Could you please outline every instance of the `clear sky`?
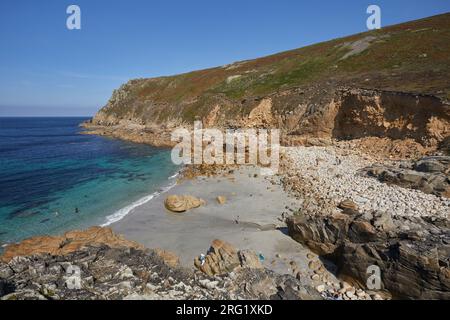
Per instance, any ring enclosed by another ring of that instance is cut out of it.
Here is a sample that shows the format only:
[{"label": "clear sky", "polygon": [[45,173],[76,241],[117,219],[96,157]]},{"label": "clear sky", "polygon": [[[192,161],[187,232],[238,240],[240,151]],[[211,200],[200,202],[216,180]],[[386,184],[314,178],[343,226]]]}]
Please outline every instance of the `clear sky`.
[{"label": "clear sky", "polygon": [[[0,116],[92,115],[107,102],[113,90],[129,79],[173,74],[226,64],[240,60],[254,58],[351,34],[366,31],[367,7],[371,4],[378,4],[382,10],[382,26],[390,25],[450,11],[450,0],[351,0],[347,1],[325,0],[306,1],[296,0],[128,0],[0,0]],[[81,7],[81,30],[67,30],[66,25],[66,9],[71,3]]]}]

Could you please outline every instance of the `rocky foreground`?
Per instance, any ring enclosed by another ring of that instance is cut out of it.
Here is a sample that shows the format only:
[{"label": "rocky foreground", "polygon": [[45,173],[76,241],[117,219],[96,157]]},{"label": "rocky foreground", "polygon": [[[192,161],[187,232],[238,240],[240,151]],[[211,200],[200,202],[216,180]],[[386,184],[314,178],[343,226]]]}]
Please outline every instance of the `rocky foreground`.
[{"label": "rocky foreground", "polygon": [[393,162],[389,161],[380,162],[348,146],[338,146],[299,148],[288,149],[286,153],[288,160],[285,169],[284,183],[286,188],[304,200],[302,206],[287,221],[289,233],[294,239],[307,246],[323,258],[333,261],[338,266],[337,275],[342,278],[348,278],[364,287],[368,278],[367,268],[372,265],[378,265],[381,270],[382,287],[390,292],[394,298],[433,299],[450,299],[450,227],[448,217],[450,212],[449,185],[449,156],[428,157],[418,161]]},{"label": "rocky foreground", "polygon": [[128,299],[135,300],[186,299],[319,299],[323,298],[316,289],[289,275],[279,275],[262,267],[255,253],[248,251],[239,251],[225,242],[218,240],[214,241],[204,264],[199,263],[197,258],[196,263],[201,270],[196,272],[179,267],[177,257],[172,253],[158,249],[154,250],[146,249],[113,233],[110,229],[95,227],[85,231],[70,232],[60,237],[36,237],[8,247],[0,262],[0,299],[5,300],[29,299],[56,300],[76,299],[87,300],[95,299],[106,300]]},{"label": "rocky foreground", "polygon": [[[15,258],[8,263],[0,263],[0,296],[2,300],[32,299],[47,300],[65,300],[69,299],[84,300],[98,299],[103,300],[112,300],[123,299],[127,300],[196,299],[320,299],[321,297],[315,289],[306,286],[300,281],[288,275],[277,275],[266,269],[253,269],[244,267],[233,272],[213,277],[209,277],[200,272],[193,273],[183,269],[169,266],[155,251],[129,248],[111,248],[104,245],[86,247],[64,256],[57,256],[46,254],[36,256]],[[77,281],[73,277],[74,267],[80,268],[80,288],[76,287]]]}]

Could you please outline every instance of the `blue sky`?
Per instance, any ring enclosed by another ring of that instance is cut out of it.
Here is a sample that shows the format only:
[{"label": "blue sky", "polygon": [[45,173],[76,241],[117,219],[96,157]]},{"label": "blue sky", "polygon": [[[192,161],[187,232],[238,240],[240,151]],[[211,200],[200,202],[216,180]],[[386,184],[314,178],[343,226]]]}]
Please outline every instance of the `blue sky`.
[{"label": "blue sky", "polygon": [[[351,34],[366,31],[366,8],[371,4],[378,4],[382,10],[382,26],[390,25],[450,11],[450,0],[409,0],[363,1],[359,0],[343,1],[327,0],[313,1],[291,0],[230,0],[224,1],[202,0],[0,0],[0,116],[59,116],[92,115],[107,102],[113,90],[129,79],[174,74],[221,65],[240,60],[253,58]],[[66,9],[71,3],[81,7],[82,30],[68,30],[66,26]]]}]

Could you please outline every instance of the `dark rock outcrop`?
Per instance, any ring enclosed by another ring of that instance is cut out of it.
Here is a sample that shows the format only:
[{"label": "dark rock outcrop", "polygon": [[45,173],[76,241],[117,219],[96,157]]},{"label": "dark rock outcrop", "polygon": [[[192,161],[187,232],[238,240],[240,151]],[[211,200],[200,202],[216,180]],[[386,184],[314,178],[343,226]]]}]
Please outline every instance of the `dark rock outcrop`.
[{"label": "dark rock outcrop", "polygon": [[233,271],[239,267],[254,269],[264,269],[258,257],[254,252],[247,250],[238,250],[230,244],[224,241],[217,239],[213,241],[209,250],[203,261],[202,262],[198,256],[194,260],[194,264],[197,269],[210,276],[226,274]]},{"label": "dark rock outcrop", "polygon": [[[80,300],[103,299],[166,299],[189,298],[215,298],[215,290],[204,291],[192,275],[180,269],[170,267],[153,251],[146,251],[129,248],[111,248],[104,245],[93,247],[85,247],[64,256],[56,256],[45,254],[28,257],[15,257],[8,264],[4,263],[0,264],[0,271],[10,269],[14,270],[5,280],[16,285],[15,291],[2,296],[4,300],[19,299],[75,299]],[[217,291],[217,297],[226,297],[221,296]]]},{"label": "dark rock outcrop", "polygon": [[440,150],[445,154],[450,156],[450,136],[447,136],[440,144]]},{"label": "dark rock outcrop", "polygon": [[410,164],[405,164],[400,167],[381,165],[377,164],[363,169],[363,173],[369,176],[377,178],[379,181],[391,184],[395,184],[407,188],[416,189],[428,194],[433,194],[439,196],[450,197],[450,156],[434,156],[432,157],[426,157]]},{"label": "dark rock outcrop", "polygon": [[357,214],[353,215],[337,213],[331,216],[309,216],[301,215],[290,217],[287,221],[289,233],[294,240],[306,245],[318,254],[333,261],[338,267],[339,276],[354,279],[361,287],[365,287],[368,276],[367,268],[372,265],[377,265],[381,271],[382,288],[391,292],[395,298],[410,299],[450,299],[450,230],[448,220],[437,220],[433,218],[393,218],[385,213],[377,213],[370,216]]},{"label": "dark rock outcrop", "polygon": [[[67,233],[62,237],[36,237],[10,247],[0,261],[0,300],[94,300],[117,300],[122,299],[135,300],[176,299],[199,299],[322,299],[319,293],[312,287],[290,275],[280,275],[258,265],[259,260],[253,252],[246,250],[239,251],[222,241],[217,240],[212,244],[225,257],[226,253],[237,254],[228,256],[227,264],[236,258],[245,267],[233,268],[229,267],[230,272],[222,272],[211,277],[202,272],[185,269],[178,266],[178,257],[172,253],[160,249],[150,250],[114,234],[107,228],[92,228],[85,231],[76,231]],[[91,243],[86,242],[90,238]]]},{"label": "dark rock outcrop", "polygon": [[5,280],[0,278],[0,297],[4,296],[11,293],[15,291],[15,285],[9,281]]}]

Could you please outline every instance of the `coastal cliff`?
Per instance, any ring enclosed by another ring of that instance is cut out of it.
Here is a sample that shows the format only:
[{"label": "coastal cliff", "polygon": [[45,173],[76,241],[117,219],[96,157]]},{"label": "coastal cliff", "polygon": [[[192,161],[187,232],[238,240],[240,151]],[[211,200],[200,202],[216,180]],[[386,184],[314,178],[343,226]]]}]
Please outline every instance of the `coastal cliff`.
[{"label": "coastal cliff", "polygon": [[[365,287],[367,266],[378,265],[382,270],[383,287],[397,298],[434,299],[449,299],[448,224],[450,182],[449,173],[450,101],[450,13],[440,15],[330,41],[258,59],[238,62],[228,65],[169,77],[131,80],[115,91],[107,104],[85,126],[89,133],[162,146],[171,146],[170,133],[176,127],[192,128],[193,121],[202,121],[204,127],[226,128],[280,128],[283,146],[305,146],[298,149],[287,148],[281,175],[285,191],[294,194],[304,202],[291,212],[283,212],[282,220],[286,222],[290,236],[327,260],[333,261],[337,267],[337,275],[355,282],[360,289]],[[339,298],[351,299],[353,295],[338,290],[330,289]],[[422,256],[423,250],[431,254]]]},{"label": "coastal cliff", "polygon": [[195,120],[202,120],[204,127],[230,128],[241,127],[273,127],[282,129],[282,142],[287,145],[302,144],[302,138],[349,139],[372,137],[396,139],[411,139],[419,145],[436,149],[450,133],[450,80],[450,45],[447,40],[450,36],[450,13],[436,16],[330,41],[253,60],[243,61],[224,66],[167,77],[131,80],[115,91],[108,102],[85,127],[91,129],[93,133],[113,136],[137,142],[144,142],[156,145],[172,145],[170,138],[171,129],[182,126],[191,127]]},{"label": "coastal cliff", "polygon": [[[178,228],[190,230],[186,243],[219,225],[229,237],[231,228],[239,235],[247,233],[257,236],[252,243],[265,244],[265,255],[236,248],[220,240],[214,240],[202,262],[201,256],[191,257],[195,271],[181,268],[176,254],[160,249],[146,249],[143,245],[114,234],[111,230],[95,227],[83,232],[69,232],[61,236],[38,237],[7,246],[0,262],[0,298],[5,299],[357,299],[378,299],[382,293],[395,298],[448,299],[450,289],[448,222],[450,186],[449,153],[450,115],[450,14],[444,14],[260,58],[175,76],[132,80],[115,90],[107,104],[89,121],[83,124],[87,134],[103,135],[158,146],[172,146],[171,132],[178,127],[191,128],[195,120],[202,121],[204,127],[229,128],[280,128],[282,141],[281,170],[274,180],[264,180],[256,174],[239,174],[228,168],[218,184],[222,168],[193,168],[192,184],[179,184],[200,199],[210,196],[200,207],[193,206],[193,215],[164,229],[162,220],[152,226],[181,236]],[[149,212],[158,217],[166,217],[171,198],[156,197],[150,211],[138,212],[120,225],[124,231],[149,241]],[[374,265],[381,267],[383,285],[379,292],[364,292],[367,268]],[[74,291],[67,286],[73,266],[81,267],[81,289]],[[283,263],[284,273],[280,274],[259,265],[264,258],[270,264]],[[285,257],[277,251],[283,241],[288,241],[291,256]],[[301,248],[311,249],[295,262],[291,252]],[[277,192],[295,197],[296,203],[281,197]],[[219,193],[211,186],[219,184],[225,188]],[[339,280],[346,278],[356,287]],[[167,243],[182,242],[180,237]]]}]

